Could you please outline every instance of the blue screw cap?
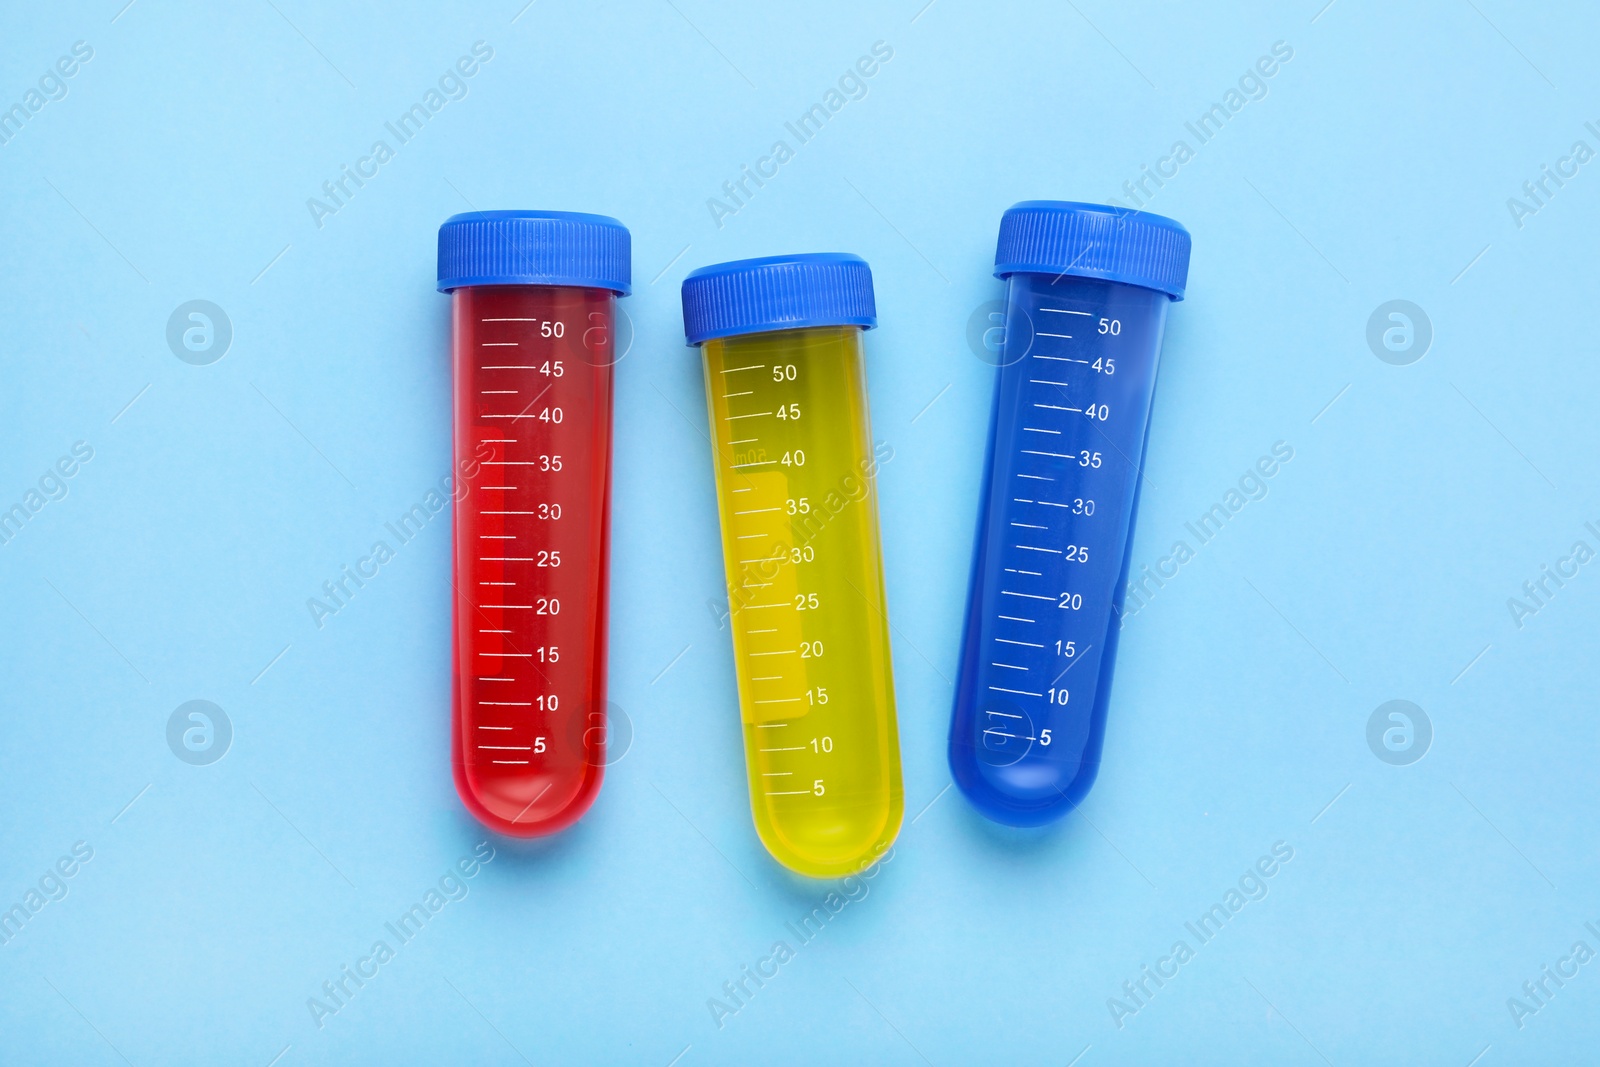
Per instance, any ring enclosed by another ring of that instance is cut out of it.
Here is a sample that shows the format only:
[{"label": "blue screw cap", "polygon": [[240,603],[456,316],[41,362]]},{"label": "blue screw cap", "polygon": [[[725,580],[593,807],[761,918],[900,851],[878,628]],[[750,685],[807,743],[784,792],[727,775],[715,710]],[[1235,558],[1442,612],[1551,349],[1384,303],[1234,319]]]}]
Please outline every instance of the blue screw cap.
[{"label": "blue screw cap", "polygon": [[994,274],[1002,278],[1014,273],[1035,273],[1093,278],[1136,285],[1165,293],[1175,301],[1184,298],[1191,248],[1190,234],[1180,223],[1160,215],[1094,204],[1062,201],[1024,201],[1011,206],[1001,219]]},{"label": "blue screw cap", "polygon": [[555,211],[503,210],[467,212],[450,217],[440,228],[438,242],[438,291],[447,292],[458,287],[488,285],[552,285],[610,289],[624,296],[631,290],[631,235],[625,226],[615,218],[602,215]]},{"label": "blue screw cap", "polygon": [[872,329],[877,323],[870,265],[858,256],[842,253],[813,253],[732,261],[699,268],[685,277],[681,292],[685,332],[689,345],[698,345],[708,340],[775,330],[834,325],[853,325]]}]

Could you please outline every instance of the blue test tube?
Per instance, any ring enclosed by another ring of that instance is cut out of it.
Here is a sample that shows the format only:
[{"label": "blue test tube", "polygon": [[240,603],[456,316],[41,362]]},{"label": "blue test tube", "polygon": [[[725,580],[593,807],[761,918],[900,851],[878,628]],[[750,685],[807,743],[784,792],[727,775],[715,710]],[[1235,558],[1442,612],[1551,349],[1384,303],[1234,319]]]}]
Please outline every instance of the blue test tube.
[{"label": "blue test tube", "polygon": [[1191,236],[1178,222],[1153,214],[1074,202],[1026,201],[1009,208],[1001,222],[994,274],[1007,280],[1005,323],[949,747],[953,780],[984,816],[1004,824],[1036,827],[1059,817],[1080,803],[1098,773],[1146,441],[1167,306],[1185,295]]}]

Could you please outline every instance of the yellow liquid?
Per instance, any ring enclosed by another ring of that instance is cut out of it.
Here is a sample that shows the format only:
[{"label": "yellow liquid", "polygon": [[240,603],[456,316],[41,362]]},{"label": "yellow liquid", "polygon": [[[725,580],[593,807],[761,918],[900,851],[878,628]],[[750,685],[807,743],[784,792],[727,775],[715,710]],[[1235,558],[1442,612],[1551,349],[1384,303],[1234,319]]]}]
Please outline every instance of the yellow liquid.
[{"label": "yellow liquid", "polygon": [[812,877],[844,876],[872,862],[893,842],[903,819],[903,794],[879,539],[875,479],[877,466],[870,435],[861,334],[859,327],[816,327],[712,340],[703,347],[735,657],[754,823],[765,846],[786,867]]}]

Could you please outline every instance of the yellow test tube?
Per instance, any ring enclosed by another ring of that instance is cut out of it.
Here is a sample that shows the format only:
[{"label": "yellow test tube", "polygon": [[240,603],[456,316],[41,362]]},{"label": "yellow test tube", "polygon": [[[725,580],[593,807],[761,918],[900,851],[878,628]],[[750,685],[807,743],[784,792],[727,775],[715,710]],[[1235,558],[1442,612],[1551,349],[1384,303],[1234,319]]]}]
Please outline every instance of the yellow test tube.
[{"label": "yellow test tube", "polygon": [[682,296],[687,340],[702,349],[749,788],[755,827],[766,849],[787,868],[815,878],[849,874],[876,860],[896,837],[903,818],[903,795],[875,487],[876,471],[889,450],[875,450],[870,434],[862,333],[876,324],[870,268],[859,256],[811,254],[738,261],[699,269],[685,279]]}]

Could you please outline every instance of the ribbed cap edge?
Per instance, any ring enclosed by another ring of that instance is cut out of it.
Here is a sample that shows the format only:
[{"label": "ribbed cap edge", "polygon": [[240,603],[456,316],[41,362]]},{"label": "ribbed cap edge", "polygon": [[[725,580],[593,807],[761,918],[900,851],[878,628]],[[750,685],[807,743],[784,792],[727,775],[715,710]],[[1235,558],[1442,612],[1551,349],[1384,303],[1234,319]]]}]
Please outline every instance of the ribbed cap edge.
[{"label": "ribbed cap edge", "polygon": [[1060,201],[1024,201],[1009,208],[1002,217],[996,251],[995,274],[1001,278],[1013,273],[1046,273],[1111,280],[1158,290],[1179,301],[1185,294],[1192,239],[1183,225],[1163,216],[1099,205]]},{"label": "ribbed cap edge", "polygon": [[858,256],[841,253],[816,253],[737,261],[704,267],[692,272],[682,283],[682,301],[685,335],[692,346],[717,338],[772,330],[832,325],[876,326],[876,311],[870,266]]},{"label": "ribbed cap edge", "polygon": [[438,288],[442,293],[463,286],[507,284],[568,285],[610,289],[625,295],[631,290],[631,236],[624,225],[610,216],[554,211],[482,211],[454,215],[440,227],[438,241]]}]

